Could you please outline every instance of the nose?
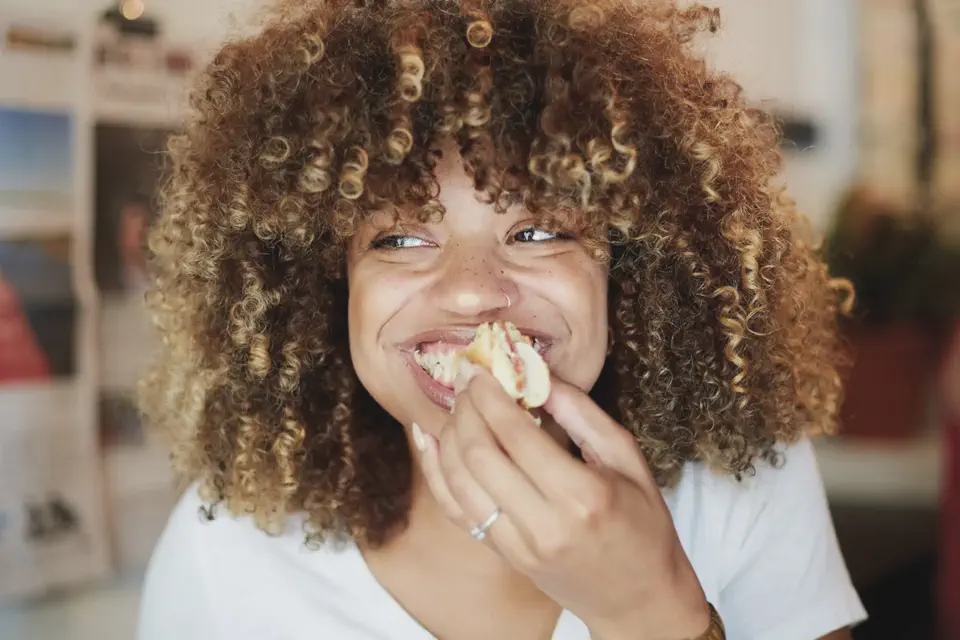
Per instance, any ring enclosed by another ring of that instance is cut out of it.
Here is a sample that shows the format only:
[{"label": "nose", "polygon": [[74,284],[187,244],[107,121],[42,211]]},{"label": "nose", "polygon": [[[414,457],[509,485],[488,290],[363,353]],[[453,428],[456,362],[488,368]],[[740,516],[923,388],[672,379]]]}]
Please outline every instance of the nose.
[{"label": "nose", "polygon": [[467,318],[484,320],[520,303],[520,290],[509,274],[507,266],[493,252],[479,248],[471,249],[463,248],[450,257],[443,273],[436,286],[438,304],[443,311],[458,318]]}]

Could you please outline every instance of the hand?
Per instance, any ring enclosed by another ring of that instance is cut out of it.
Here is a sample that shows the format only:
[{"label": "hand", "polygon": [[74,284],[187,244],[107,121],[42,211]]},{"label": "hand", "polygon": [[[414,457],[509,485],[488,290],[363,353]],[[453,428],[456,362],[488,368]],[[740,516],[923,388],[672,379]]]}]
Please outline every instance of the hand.
[{"label": "hand", "polygon": [[709,610],[697,578],[679,542],[668,510],[633,437],[576,388],[555,379],[546,411],[586,451],[591,463],[586,465],[572,456],[511,399],[489,373],[477,368],[465,389],[458,394],[454,412],[437,440],[423,438],[422,464],[429,487],[449,518],[466,530],[487,519],[498,506],[502,514],[489,531],[487,540],[517,570],[528,576],[545,594],[580,617],[597,640],[681,639],[699,636],[709,627]]}]

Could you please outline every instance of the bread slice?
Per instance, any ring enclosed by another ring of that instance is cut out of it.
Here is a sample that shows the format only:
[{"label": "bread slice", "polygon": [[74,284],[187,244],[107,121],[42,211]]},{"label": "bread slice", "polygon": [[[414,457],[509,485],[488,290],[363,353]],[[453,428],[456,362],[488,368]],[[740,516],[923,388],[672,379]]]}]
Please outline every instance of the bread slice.
[{"label": "bread slice", "polygon": [[474,340],[460,353],[460,357],[491,372],[507,393],[525,408],[530,409],[542,406],[546,401],[550,392],[550,376],[548,367],[543,359],[533,346],[529,338],[525,336],[510,322],[483,323],[477,328]]}]

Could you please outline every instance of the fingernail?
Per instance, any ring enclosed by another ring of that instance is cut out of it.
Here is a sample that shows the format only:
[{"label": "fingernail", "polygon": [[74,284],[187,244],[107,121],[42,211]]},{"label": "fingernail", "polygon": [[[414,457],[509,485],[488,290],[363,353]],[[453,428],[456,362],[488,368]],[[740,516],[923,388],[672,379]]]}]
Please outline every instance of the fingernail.
[{"label": "fingernail", "polygon": [[426,437],[420,426],[416,423],[413,423],[412,428],[414,443],[417,449],[421,452],[426,451],[427,446]]}]

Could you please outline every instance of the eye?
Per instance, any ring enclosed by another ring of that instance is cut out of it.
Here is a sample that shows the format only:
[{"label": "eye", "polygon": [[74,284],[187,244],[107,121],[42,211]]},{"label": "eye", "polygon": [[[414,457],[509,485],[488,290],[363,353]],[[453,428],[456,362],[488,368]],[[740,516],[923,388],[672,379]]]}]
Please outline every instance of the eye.
[{"label": "eye", "polygon": [[392,250],[429,247],[433,244],[422,238],[416,236],[397,234],[390,234],[375,238],[370,245],[370,249]]},{"label": "eye", "polygon": [[530,226],[520,230],[511,237],[510,241],[516,243],[534,243],[547,242],[559,240],[566,240],[573,239],[574,235],[566,232],[552,232]]}]

